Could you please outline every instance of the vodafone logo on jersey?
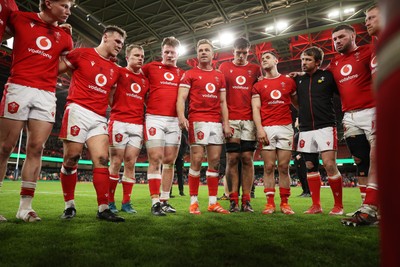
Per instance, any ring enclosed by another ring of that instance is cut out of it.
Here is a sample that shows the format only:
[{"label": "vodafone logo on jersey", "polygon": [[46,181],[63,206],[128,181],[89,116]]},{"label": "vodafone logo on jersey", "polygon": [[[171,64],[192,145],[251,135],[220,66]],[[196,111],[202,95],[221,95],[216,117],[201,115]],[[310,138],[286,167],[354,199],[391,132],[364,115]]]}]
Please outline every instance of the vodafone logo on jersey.
[{"label": "vodafone logo on jersey", "polygon": [[376,56],[374,56],[371,61],[370,66],[371,64],[371,68],[376,68],[378,64]]},{"label": "vodafone logo on jersey", "polygon": [[272,90],[270,94],[270,97],[275,100],[280,99],[282,95],[280,91],[278,90]]},{"label": "vodafone logo on jersey", "polygon": [[346,76],[348,76],[352,71],[352,65],[348,64],[347,64],[343,66],[340,71],[341,75]]},{"label": "vodafone logo on jersey", "polygon": [[206,91],[209,93],[214,93],[216,89],[215,85],[211,83],[207,83],[205,87]]},{"label": "vodafone logo on jersey", "polygon": [[167,72],[165,73],[164,74],[164,78],[168,81],[172,81],[174,79],[174,75],[172,73],[168,72]]},{"label": "vodafone logo on jersey", "polygon": [[48,50],[52,47],[52,43],[51,42],[48,38],[44,36],[41,36],[36,39],[36,45],[37,45],[39,49],[44,50]]},{"label": "vodafone logo on jersey", "polygon": [[136,83],[132,83],[131,86],[131,90],[132,92],[137,94],[141,92],[141,87],[140,85]]},{"label": "vodafone logo on jersey", "polygon": [[95,78],[95,82],[98,86],[102,87],[102,86],[106,85],[107,81],[107,79],[105,75],[103,74],[97,74]]},{"label": "vodafone logo on jersey", "polygon": [[243,76],[238,76],[236,79],[236,83],[240,85],[241,85],[245,84],[246,80],[247,79]]}]

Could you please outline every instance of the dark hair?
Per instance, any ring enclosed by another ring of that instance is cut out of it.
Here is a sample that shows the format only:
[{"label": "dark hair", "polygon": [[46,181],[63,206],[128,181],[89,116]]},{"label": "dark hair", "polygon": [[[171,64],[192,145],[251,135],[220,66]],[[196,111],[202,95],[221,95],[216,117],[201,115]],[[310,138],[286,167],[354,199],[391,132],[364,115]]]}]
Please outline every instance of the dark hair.
[{"label": "dark hair", "polygon": [[345,30],[349,31],[353,33],[356,33],[355,28],[348,24],[341,24],[343,25],[339,25],[334,28],[332,32],[332,34],[336,32],[341,30]]},{"label": "dark hair", "polygon": [[233,46],[234,49],[248,49],[252,46],[251,45],[248,39],[241,37],[239,38],[238,38],[234,41]]},{"label": "dark hair", "polygon": [[[39,3],[39,10],[42,11],[46,10],[47,8],[45,1],[46,0],[40,0]],[[75,0],[70,0],[68,1],[72,3],[70,4],[74,4],[75,2]],[[49,0],[52,2],[57,2],[61,0],[59,0]]]},{"label": "dark hair", "polygon": [[126,31],[121,28],[115,25],[108,25],[108,27],[107,25],[103,31],[103,34],[116,32],[120,34],[125,40],[127,36]]},{"label": "dark hair", "polygon": [[162,42],[161,44],[161,48],[163,48],[164,45],[168,45],[173,47],[175,48],[180,46],[180,41],[174,37],[172,36],[168,37],[165,37]]},{"label": "dark hair", "polygon": [[266,51],[262,53],[261,57],[266,54],[270,54],[273,55],[276,59],[280,59],[279,58],[276,52],[275,52],[271,50],[272,51]]},{"label": "dark hair", "polygon": [[314,57],[315,62],[316,61],[320,61],[320,65],[321,65],[324,57],[324,53],[322,49],[318,47],[314,46],[313,46],[304,50],[304,51],[301,53],[305,55]]}]

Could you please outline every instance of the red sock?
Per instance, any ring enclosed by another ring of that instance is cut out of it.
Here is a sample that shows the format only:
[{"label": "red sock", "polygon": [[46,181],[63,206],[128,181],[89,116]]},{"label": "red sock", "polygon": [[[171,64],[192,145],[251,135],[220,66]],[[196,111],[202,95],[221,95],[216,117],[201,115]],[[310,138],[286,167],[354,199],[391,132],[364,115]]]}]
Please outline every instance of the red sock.
[{"label": "red sock", "polygon": [[109,193],[108,201],[111,202],[115,202],[115,194],[116,188],[118,184],[119,179],[119,175],[117,173],[116,175],[110,174],[110,175],[109,179],[110,177]]},{"label": "red sock", "polygon": [[359,185],[359,188],[362,200],[364,201],[365,199],[367,186],[365,185]]},{"label": "red sock", "polygon": [[63,194],[64,196],[64,201],[66,202],[70,200],[74,200],[74,194],[77,182],[77,167],[70,168],[63,165],[61,169],[60,176]]},{"label": "red sock", "polygon": [[108,205],[108,197],[110,180],[109,177],[109,172],[107,168],[94,168],[93,171],[93,184],[95,188],[97,196],[97,201],[99,206],[103,204]]},{"label": "red sock", "polygon": [[274,196],[275,198],[275,188],[264,188],[264,192],[267,198],[267,204],[273,205],[275,208]]},{"label": "red sock", "polygon": [[307,175],[307,179],[311,195],[313,205],[321,206],[320,205],[320,195],[321,181],[320,174],[318,173],[310,173],[308,174]]},{"label": "red sock", "polygon": [[130,182],[122,181],[123,191],[123,198],[122,203],[124,204],[130,202],[131,198],[132,189],[134,185],[134,183]]},{"label": "red sock", "polygon": [[[28,196],[33,198],[34,196],[35,191],[35,187],[27,187],[21,186],[21,188],[20,195],[23,196]],[[36,184],[35,182],[34,184]],[[33,185],[33,182],[32,183]]]},{"label": "red sock", "polygon": [[333,179],[329,177],[328,179],[334,198],[334,202],[335,202],[334,206],[343,208],[342,196],[343,186],[342,181],[342,177],[340,176],[339,178]]},{"label": "red sock", "polygon": [[206,172],[206,176],[208,188],[208,192],[209,196],[216,196],[218,195],[218,191],[219,175],[218,171],[210,169],[209,168]]},{"label": "red sock", "polygon": [[376,187],[371,186],[367,186],[366,191],[366,196],[363,204],[370,205],[377,207],[378,207],[378,188]]},{"label": "red sock", "polygon": [[243,194],[242,197],[242,204],[245,204],[248,200],[250,202],[251,201],[250,194]]},{"label": "red sock", "polygon": [[188,177],[189,191],[189,195],[192,196],[196,196],[198,195],[200,180],[200,176],[196,176],[189,174]]},{"label": "red sock", "polygon": [[286,204],[288,203],[288,199],[291,193],[290,192],[290,188],[284,188],[280,187],[279,190],[280,192],[281,204]]},{"label": "red sock", "polygon": [[236,205],[237,203],[238,205],[238,199],[239,197],[238,192],[231,192],[233,193],[229,194],[230,201],[234,201]]},{"label": "red sock", "polygon": [[161,176],[161,175],[162,174],[148,174],[147,176],[148,180],[150,195],[160,195]]}]

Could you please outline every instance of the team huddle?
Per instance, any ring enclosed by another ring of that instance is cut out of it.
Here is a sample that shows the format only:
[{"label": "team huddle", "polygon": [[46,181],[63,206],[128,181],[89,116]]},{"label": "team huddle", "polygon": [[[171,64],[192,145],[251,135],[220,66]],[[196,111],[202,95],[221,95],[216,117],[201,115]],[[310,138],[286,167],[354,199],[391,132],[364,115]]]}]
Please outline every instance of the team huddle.
[{"label": "team huddle", "polygon": [[[68,73],[71,79],[59,137],[63,142],[63,161],[60,174],[65,206],[61,219],[71,220],[76,216],[79,203],[75,203],[78,163],[85,145],[89,151],[93,165],[93,183],[97,197],[97,219],[121,223],[125,219],[119,215],[114,196],[118,184],[121,179],[123,195],[121,212],[136,213],[131,202],[131,195],[135,180],[135,164],[144,143],[146,147],[149,164],[147,178],[151,199],[151,215],[160,216],[178,212],[169,202],[175,166],[183,131],[187,131],[190,148],[190,165],[188,177],[190,199],[189,214],[201,215],[198,197],[201,165],[206,152],[208,165],[206,176],[209,199],[207,211],[216,213],[253,212],[250,193],[254,178],[253,155],[259,145],[264,165],[264,189],[266,204],[262,213],[268,215],[276,212],[275,195],[275,168],[279,175],[280,212],[287,215],[295,214],[289,203],[290,193],[289,164],[294,146],[304,156],[307,168],[307,179],[311,194],[312,204],[305,214],[317,214],[323,212],[320,200],[321,179],[318,166],[321,157],[335,201],[329,215],[343,215],[342,177],[336,165],[337,125],[333,103],[334,93],[340,96],[343,112],[344,137],[357,166],[357,172],[363,204],[358,210],[341,220],[344,225],[373,225],[378,223],[378,189],[375,166],[375,102],[372,92],[372,79],[377,67],[373,45],[356,46],[356,32],[352,26],[344,24],[333,29],[332,38],[337,54],[325,70],[320,69],[324,58],[323,50],[314,46],[306,48],[301,55],[301,71],[286,76],[278,73],[279,56],[272,50],[261,54],[260,65],[248,62],[251,45],[247,38],[237,38],[233,44],[233,61],[222,63],[216,70],[213,65],[214,49],[212,43],[205,38],[197,42],[197,66],[187,71],[177,67],[180,42],[174,37],[165,37],[161,44],[161,62],[155,61],[144,65],[144,47],[134,44],[127,45],[125,50],[126,68],[115,64],[127,37],[126,32],[118,26],[105,26],[100,44],[94,48],[73,48],[70,26],[61,24],[67,21],[74,0],[40,0],[40,13],[12,11],[5,20],[14,38],[13,58],[10,76],[5,87],[0,106],[0,186],[5,175],[8,160],[17,142],[21,129],[25,128],[27,133],[26,156],[21,175],[22,179],[19,208],[15,217],[29,223],[42,220],[31,206],[41,167],[41,158],[45,144],[52,130],[56,108],[55,85],[59,74]],[[220,158],[224,145],[227,153],[226,175],[230,202],[229,208],[225,208],[217,201]],[[379,8],[375,5],[366,11],[366,26],[370,36],[377,36],[379,29]],[[299,141],[293,145],[294,131],[291,110],[291,104],[298,110]],[[241,176],[242,194],[238,192],[239,176]],[[123,176],[118,175],[123,162],[124,166]],[[108,107],[112,107],[110,116],[105,115]]]}]

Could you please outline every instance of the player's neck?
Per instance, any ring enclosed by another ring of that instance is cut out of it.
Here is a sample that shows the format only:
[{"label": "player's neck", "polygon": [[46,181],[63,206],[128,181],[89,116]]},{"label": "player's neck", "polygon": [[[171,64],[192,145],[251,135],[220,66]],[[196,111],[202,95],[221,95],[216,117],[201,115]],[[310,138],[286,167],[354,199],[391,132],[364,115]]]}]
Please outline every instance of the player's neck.
[{"label": "player's neck", "polygon": [[39,18],[44,22],[50,24],[54,26],[57,26],[58,24],[59,23],[55,20],[49,15],[44,11],[40,11],[42,12],[38,13]]},{"label": "player's neck", "polygon": [[276,68],[271,68],[273,69],[265,69],[266,72],[265,77],[266,78],[275,78],[279,76],[280,74],[277,70]]},{"label": "player's neck", "polygon": [[111,59],[112,55],[111,54],[107,52],[106,48],[105,48],[101,43],[98,47],[94,48],[97,53],[102,57],[106,59]]},{"label": "player's neck", "polygon": [[126,68],[135,74],[139,74],[140,72],[140,68],[133,68],[129,66],[126,67]]},{"label": "player's neck", "polygon": [[245,61],[242,65],[241,63],[236,61],[232,61],[234,65],[239,66],[244,66],[248,64],[248,61]]},{"label": "player's neck", "polygon": [[208,64],[199,64],[198,67],[199,69],[204,70],[212,70],[213,68],[211,64],[207,63]]}]

